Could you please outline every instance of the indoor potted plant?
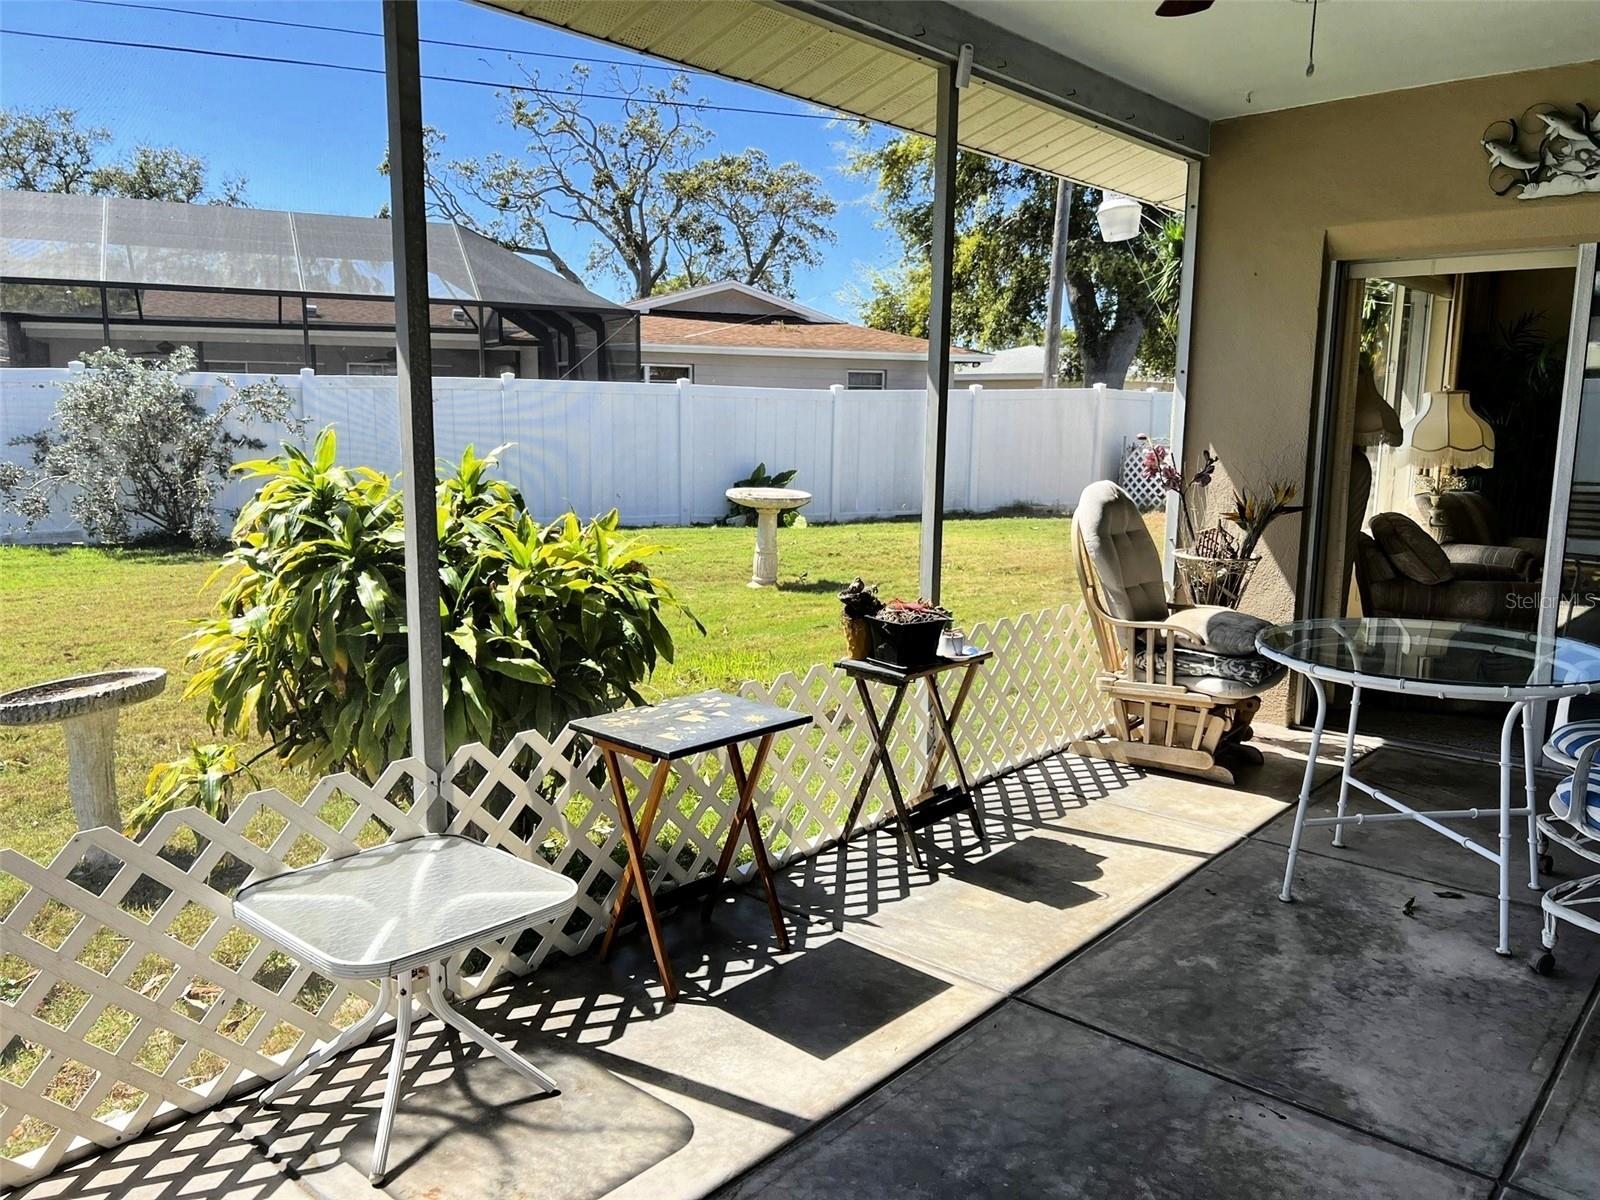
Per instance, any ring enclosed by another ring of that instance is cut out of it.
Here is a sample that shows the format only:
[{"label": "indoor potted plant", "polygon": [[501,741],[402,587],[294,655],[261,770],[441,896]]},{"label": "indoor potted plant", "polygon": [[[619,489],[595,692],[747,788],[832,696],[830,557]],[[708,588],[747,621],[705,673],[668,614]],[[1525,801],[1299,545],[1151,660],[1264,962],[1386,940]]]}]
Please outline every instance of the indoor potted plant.
[{"label": "indoor potted plant", "polygon": [[1151,445],[1144,458],[1145,477],[1159,482],[1178,496],[1181,547],[1173,555],[1190,603],[1237,608],[1261,558],[1256,552],[1259,541],[1272,522],[1282,515],[1300,511],[1304,506],[1294,503],[1298,486],[1286,480],[1272,480],[1259,490],[1247,487],[1234,490],[1232,507],[1211,524],[1207,516],[1207,493],[1219,461],[1210,451],[1203,452],[1201,464],[1193,476],[1187,479],[1165,446]]}]

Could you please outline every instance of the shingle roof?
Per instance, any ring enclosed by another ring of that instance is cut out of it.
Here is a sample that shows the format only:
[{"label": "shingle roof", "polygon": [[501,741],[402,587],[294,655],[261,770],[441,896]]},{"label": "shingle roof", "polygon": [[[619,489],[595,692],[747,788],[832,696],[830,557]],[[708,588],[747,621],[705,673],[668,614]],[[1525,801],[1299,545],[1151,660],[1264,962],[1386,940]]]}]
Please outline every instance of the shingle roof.
[{"label": "shingle roof", "polygon": [[[670,316],[645,313],[640,316],[642,349],[657,347],[734,349],[863,352],[924,356],[927,352],[927,340],[851,324],[814,324]],[[987,355],[954,345],[950,352],[973,361],[986,361]]]}]

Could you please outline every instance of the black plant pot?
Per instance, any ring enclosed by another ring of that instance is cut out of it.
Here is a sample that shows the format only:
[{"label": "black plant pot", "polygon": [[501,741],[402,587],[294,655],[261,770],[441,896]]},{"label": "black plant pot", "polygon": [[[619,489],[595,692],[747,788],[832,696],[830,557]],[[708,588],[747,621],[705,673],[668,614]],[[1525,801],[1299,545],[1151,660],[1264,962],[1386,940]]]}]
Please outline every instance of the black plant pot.
[{"label": "black plant pot", "polygon": [[869,617],[868,622],[871,633],[873,660],[888,665],[903,668],[916,668],[928,665],[936,660],[940,636],[950,625],[950,618],[907,623],[888,622],[876,617]]}]

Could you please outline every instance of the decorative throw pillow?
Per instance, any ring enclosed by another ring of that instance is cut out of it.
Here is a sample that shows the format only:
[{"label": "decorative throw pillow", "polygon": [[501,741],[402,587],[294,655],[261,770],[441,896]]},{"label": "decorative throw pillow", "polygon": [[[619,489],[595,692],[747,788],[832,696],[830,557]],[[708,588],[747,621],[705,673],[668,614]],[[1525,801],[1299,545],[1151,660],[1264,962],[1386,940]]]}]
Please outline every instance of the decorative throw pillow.
[{"label": "decorative throw pillow", "polygon": [[1397,571],[1407,578],[1424,585],[1435,585],[1451,581],[1456,577],[1450,561],[1442,548],[1414,521],[1400,513],[1389,512],[1375,515],[1370,522],[1371,534]]},{"label": "decorative throw pillow", "polygon": [[1215,654],[1226,656],[1254,655],[1256,651],[1255,637],[1261,631],[1273,623],[1262,618],[1219,606],[1195,606],[1176,610],[1167,617],[1167,621],[1180,626],[1203,641],[1205,648]]}]

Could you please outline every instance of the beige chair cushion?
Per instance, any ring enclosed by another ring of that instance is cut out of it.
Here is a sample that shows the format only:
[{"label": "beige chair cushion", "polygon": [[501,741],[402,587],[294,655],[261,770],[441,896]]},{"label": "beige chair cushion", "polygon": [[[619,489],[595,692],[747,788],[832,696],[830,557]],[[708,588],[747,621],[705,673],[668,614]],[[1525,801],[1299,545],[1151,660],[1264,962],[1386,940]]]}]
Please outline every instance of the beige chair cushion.
[{"label": "beige chair cushion", "polygon": [[1375,515],[1369,523],[1372,535],[1395,569],[1406,578],[1425,585],[1435,585],[1448,582],[1455,578],[1455,573],[1448,557],[1441,546],[1436,542],[1414,521],[1400,513],[1389,512]]},{"label": "beige chair cushion", "polygon": [[1073,515],[1075,534],[1080,537],[1099,584],[1100,592],[1105,608],[1113,618],[1131,621],[1158,621],[1167,618],[1168,606],[1160,557],[1142,517],[1131,497],[1113,481],[1100,481],[1085,487]]},{"label": "beige chair cushion", "polygon": [[1264,619],[1219,606],[1193,606],[1172,611],[1166,619],[1170,623],[1179,626],[1196,637],[1207,649],[1216,654],[1233,657],[1252,655],[1256,654],[1255,638],[1258,633],[1273,624]]}]

